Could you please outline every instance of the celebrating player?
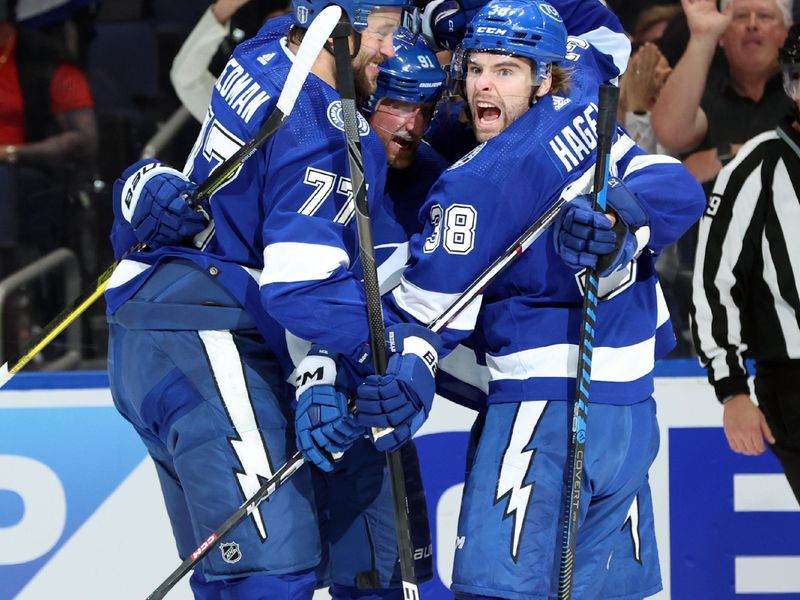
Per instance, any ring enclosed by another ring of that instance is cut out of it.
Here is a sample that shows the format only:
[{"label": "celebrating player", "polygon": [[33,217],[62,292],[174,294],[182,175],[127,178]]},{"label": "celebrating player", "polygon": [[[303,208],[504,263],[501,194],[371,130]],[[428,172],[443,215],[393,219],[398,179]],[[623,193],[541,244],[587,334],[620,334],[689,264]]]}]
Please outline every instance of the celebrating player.
[{"label": "celebrating player", "polygon": [[[638,501],[649,494],[646,474],[658,448],[652,369],[674,342],[654,269],[654,257],[698,218],[704,205],[702,190],[680,163],[668,157],[647,156],[619,129],[611,153],[612,180],[608,195],[610,219],[592,210],[587,195],[596,147],[597,90],[602,70],[584,40],[568,38],[561,17],[550,4],[536,0],[493,0],[475,16],[452,62],[480,146],[452,166],[435,184],[423,210],[430,215],[421,235],[412,241],[411,265],[388,299],[386,310],[402,319],[427,323],[439,315],[477,276],[564,193],[579,195],[563,211],[555,228],[538,240],[441,334],[446,351],[478,327],[484,334],[490,375],[488,409],[466,485],[459,522],[453,586],[457,597],[548,598],[555,594],[570,421],[568,415],[574,393],[582,296],[580,271],[597,265],[601,279],[592,375],[592,414],[587,434],[574,591],[576,598],[612,597],[621,589],[629,597],[643,597],[660,589],[656,552],[655,539],[639,539],[627,524],[651,509]],[[375,441],[379,447],[398,447],[426,417],[432,394],[420,372],[404,368],[404,356],[392,356],[387,376],[370,376],[358,392],[359,421],[369,427],[395,427],[394,432]],[[633,545],[628,569],[610,569],[622,544]]]},{"label": "celebrating player", "polygon": [[[157,164],[137,165],[120,182],[118,213],[113,238],[118,255],[139,240],[156,250],[134,254],[121,262],[106,292],[110,324],[109,367],[114,403],[141,436],[155,462],[181,557],[192,551],[295,452],[295,418],[284,384],[294,358],[305,356],[308,344],[291,335],[297,322],[285,316],[292,289],[301,284],[320,293],[304,291],[302,313],[309,327],[300,331],[306,340],[329,343],[331,312],[346,320],[366,322],[357,276],[350,271],[355,245],[342,109],[333,55],[321,52],[305,83],[285,80],[309,24],[328,2],[295,0],[292,29],[286,20],[272,22],[261,35],[239,46],[215,86],[209,113],[187,164],[186,175],[200,181],[255,134],[274,109],[285,85],[303,85],[294,109],[282,128],[215,193],[207,210],[214,227],[188,207],[183,197],[194,189],[187,177]],[[326,429],[338,451],[357,445],[337,466],[336,477],[325,478],[320,471],[301,470],[201,562],[190,583],[197,598],[309,598],[317,584],[331,579],[334,598],[399,596],[396,548],[382,454],[361,437],[363,431],[343,410]],[[379,64],[393,55],[392,36],[407,6],[403,0],[382,0],[377,4],[355,0],[340,3],[354,27],[352,67],[358,92],[366,98],[375,90]],[[387,159],[379,139],[361,122],[369,193],[382,196]],[[198,249],[164,245],[197,234]],[[423,552],[418,575],[423,580],[430,569],[430,552]],[[327,553],[332,557],[329,573],[314,573]],[[346,342],[337,349],[360,356],[364,350]],[[413,512],[425,521],[424,501]]]}]

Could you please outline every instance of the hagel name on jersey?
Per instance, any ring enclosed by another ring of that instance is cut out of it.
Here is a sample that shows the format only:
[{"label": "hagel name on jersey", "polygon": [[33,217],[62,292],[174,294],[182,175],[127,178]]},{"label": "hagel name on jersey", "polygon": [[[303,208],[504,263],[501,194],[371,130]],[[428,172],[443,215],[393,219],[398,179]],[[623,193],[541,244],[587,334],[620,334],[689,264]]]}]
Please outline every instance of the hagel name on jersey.
[{"label": "hagel name on jersey", "polygon": [[590,103],[581,115],[577,116],[549,141],[549,145],[565,167],[567,172],[571,172],[597,145],[596,121],[597,107],[594,103]]},{"label": "hagel name on jersey", "polygon": [[247,124],[259,107],[269,100],[269,96],[254,79],[235,58],[231,58],[215,84],[215,88],[228,105],[244,120]]}]

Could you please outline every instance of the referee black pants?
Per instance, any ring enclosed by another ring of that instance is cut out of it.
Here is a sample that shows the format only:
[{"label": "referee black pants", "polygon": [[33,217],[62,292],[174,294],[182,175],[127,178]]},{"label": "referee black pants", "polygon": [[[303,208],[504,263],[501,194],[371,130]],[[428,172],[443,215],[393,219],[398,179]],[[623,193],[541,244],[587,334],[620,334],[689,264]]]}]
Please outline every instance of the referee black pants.
[{"label": "referee black pants", "polygon": [[799,504],[800,502],[800,360],[786,360],[784,361],[759,361],[756,366],[755,393],[760,407],[777,442],[770,447],[781,463],[787,479]]}]

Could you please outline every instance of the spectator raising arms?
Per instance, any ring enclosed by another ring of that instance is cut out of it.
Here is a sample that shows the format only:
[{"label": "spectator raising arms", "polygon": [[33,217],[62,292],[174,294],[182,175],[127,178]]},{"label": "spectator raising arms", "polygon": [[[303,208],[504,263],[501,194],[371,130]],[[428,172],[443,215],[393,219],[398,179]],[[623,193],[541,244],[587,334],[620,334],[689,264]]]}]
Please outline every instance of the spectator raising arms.
[{"label": "spectator raising arms", "polygon": [[[717,9],[715,0],[681,0],[691,34],[687,48],[663,88],[653,109],[652,124],[657,139],[668,150],[681,153],[695,152],[684,163],[700,182],[712,181],[724,163],[731,159],[742,143],[757,133],[774,128],[791,103],[782,92],[778,66],[778,51],[785,38],[791,19],[791,0],[721,0],[722,11]],[[728,72],[708,74],[717,44],[722,48],[728,63]]]}]

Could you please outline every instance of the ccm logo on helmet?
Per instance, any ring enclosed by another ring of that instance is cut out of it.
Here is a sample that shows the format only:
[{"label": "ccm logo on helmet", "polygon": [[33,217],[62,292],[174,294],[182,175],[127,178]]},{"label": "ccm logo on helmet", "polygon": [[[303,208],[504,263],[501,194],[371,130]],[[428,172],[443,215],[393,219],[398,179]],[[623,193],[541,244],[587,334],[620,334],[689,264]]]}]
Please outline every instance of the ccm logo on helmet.
[{"label": "ccm logo on helmet", "polygon": [[497,35],[506,35],[507,31],[508,30],[495,27],[490,27],[480,26],[476,28],[476,33],[481,33]]}]

